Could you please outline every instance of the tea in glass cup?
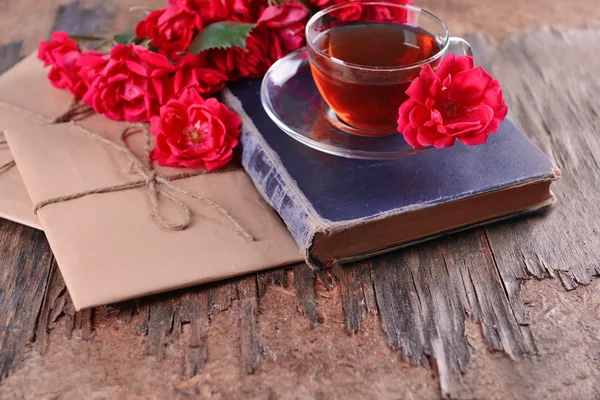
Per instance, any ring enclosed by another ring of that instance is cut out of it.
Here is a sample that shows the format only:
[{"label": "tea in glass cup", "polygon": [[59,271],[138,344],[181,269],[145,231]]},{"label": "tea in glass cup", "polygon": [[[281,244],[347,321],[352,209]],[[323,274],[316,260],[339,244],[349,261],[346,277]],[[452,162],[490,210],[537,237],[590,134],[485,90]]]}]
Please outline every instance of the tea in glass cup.
[{"label": "tea in glass cup", "polygon": [[[432,14],[417,7],[390,2],[372,1],[351,1],[330,7],[314,15],[307,25],[306,33],[308,45],[308,54],[312,75],[321,95],[340,120],[354,128],[351,132],[366,135],[386,135],[393,131],[398,117],[398,108],[408,97],[405,92],[426,64],[436,69],[442,58],[448,51],[451,43],[460,45],[466,54],[470,54],[470,46],[461,38],[451,38],[444,23]],[[347,19],[352,12],[354,17]]]}]

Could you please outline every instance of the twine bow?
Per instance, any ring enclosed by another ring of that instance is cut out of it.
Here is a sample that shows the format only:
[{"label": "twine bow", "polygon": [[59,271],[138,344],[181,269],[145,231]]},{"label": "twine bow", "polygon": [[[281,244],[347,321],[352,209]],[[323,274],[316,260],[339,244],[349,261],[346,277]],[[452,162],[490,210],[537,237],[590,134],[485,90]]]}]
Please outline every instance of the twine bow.
[{"label": "twine bow", "polygon": [[[62,115],[54,119],[50,119],[4,102],[0,102],[2,106],[10,108],[42,123],[52,124],[69,122],[85,135],[98,141],[108,145],[126,155],[129,163],[129,171],[139,175],[140,179],[111,186],[103,187],[63,196],[47,199],[36,204],[34,210],[37,215],[39,210],[48,205],[81,198],[89,195],[106,193],[140,187],[147,187],[152,209],[151,216],[159,225],[169,230],[178,231],[187,229],[192,224],[192,213],[189,207],[182,201],[168,191],[179,193],[205,203],[220,212],[229,222],[233,224],[237,231],[249,240],[254,240],[253,236],[217,202],[196,192],[184,189],[172,183],[174,180],[207,174],[207,171],[194,171],[165,176],[159,174],[155,172],[150,158],[151,144],[151,134],[146,126],[140,123],[132,124],[123,130],[118,142],[112,141],[79,125],[75,122],[85,118],[94,113],[92,109],[79,101],[74,100],[67,111]],[[184,223],[175,223],[171,222],[161,214],[158,203],[161,196],[177,205],[184,218]],[[129,135],[140,131],[145,134],[144,160],[140,160],[131,149],[126,140]],[[0,167],[0,174],[15,166],[15,162],[13,159]],[[0,145],[8,144],[0,131]]]},{"label": "twine bow", "polygon": [[[246,231],[235,218],[230,215],[222,206],[213,200],[194,191],[185,189],[172,183],[174,180],[207,174],[207,171],[194,171],[165,176],[161,175],[154,171],[150,157],[151,145],[151,135],[146,126],[142,124],[132,124],[123,130],[118,142],[111,141],[96,133],[84,128],[71,119],[70,123],[87,136],[107,145],[126,155],[129,163],[129,171],[140,176],[140,179],[115,185],[98,188],[49,199],[40,202],[35,205],[35,212],[48,205],[81,198],[89,195],[106,193],[140,187],[147,187],[151,205],[151,217],[161,226],[170,230],[178,231],[187,229],[192,222],[192,213],[189,207],[182,201],[168,191],[179,193],[205,203],[217,210],[234,225],[237,231],[249,240],[254,240],[253,236]],[[178,206],[184,218],[184,223],[175,223],[171,222],[161,214],[158,203],[161,196]],[[126,140],[129,135],[141,131],[145,136],[144,156],[145,160],[140,160],[131,149]]]}]

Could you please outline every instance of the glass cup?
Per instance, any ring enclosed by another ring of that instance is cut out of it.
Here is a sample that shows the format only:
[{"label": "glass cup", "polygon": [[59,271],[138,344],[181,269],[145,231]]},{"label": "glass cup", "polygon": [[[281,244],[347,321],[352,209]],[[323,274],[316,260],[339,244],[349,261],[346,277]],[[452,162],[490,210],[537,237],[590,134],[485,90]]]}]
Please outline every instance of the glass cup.
[{"label": "glass cup", "polygon": [[306,25],[307,52],[313,78],[321,95],[342,123],[347,125],[349,132],[372,136],[394,133],[397,122],[399,106],[408,98],[405,92],[411,83],[425,66],[430,65],[435,71],[444,55],[452,51],[467,55],[472,55],[471,47],[463,38],[451,37],[445,24],[433,14],[414,6],[384,1],[348,1],[327,8],[315,14]]}]

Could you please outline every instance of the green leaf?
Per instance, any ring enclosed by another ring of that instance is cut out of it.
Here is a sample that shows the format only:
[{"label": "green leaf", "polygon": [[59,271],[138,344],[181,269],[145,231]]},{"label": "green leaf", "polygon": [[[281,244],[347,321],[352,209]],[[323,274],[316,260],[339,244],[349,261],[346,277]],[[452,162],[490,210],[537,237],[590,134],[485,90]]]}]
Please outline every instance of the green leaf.
[{"label": "green leaf", "polygon": [[189,52],[196,54],[206,50],[219,48],[224,49],[233,47],[246,48],[246,39],[255,26],[254,24],[228,21],[214,23],[206,27],[200,32],[196,36],[188,48]]},{"label": "green leaf", "polygon": [[129,45],[130,44],[136,40],[136,37],[133,29],[129,29],[114,35],[113,38],[116,43],[119,44]]}]

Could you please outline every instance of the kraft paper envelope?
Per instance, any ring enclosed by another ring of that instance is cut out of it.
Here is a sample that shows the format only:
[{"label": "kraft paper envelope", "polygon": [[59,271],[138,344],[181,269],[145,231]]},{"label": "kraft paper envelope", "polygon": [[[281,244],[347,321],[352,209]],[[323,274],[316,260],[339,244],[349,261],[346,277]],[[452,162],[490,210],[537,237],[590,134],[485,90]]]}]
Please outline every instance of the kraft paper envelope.
[{"label": "kraft paper envelope", "polygon": [[[33,211],[33,206],[27,192],[22,179],[16,167],[13,167],[3,172],[0,172],[0,217],[38,229],[42,229],[38,219]],[[13,158],[7,145],[0,145],[0,167],[11,161]]]},{"label": "kraft paper envelope", "polygon": [[[37,110],[40,114],[49,117],[61,115],[65,111],[64,107],[68,107],[73,98],[67,93],[59,93],[51,98],[44,95],[56,91],[48,82],[44,72],[40,73],[40,63],[33,54],[0,76],[0,102],[5,102],[28,106],[33,110]],[[13,168],[0,173],[0,217],[39,229],[42,229],[38,219],[33,210],[33,206],[17,168]],[[0,141],[3,140],[2,132],[13,124],[30,124],[32,121],[11,117],[0,119]],[[8,146],[0,144],[0,167],[13,159]]]},{"label": "kraft paper envelope", "polygon": [[[76,308],[80,309],[217,280],[301,261],[302,257],[295,242],[275,212],[264,201],[242,169],[178,179],[171,183],[187,190],[192,190],[219,203],[255,237],[254,242],[241,235],[225,216],[205,203],[184,195],[174,194],[192,210],[193,222],[187,230],[173,232],[160,227],[152,217],[148,187],[142,187],[91,195],[77,199],[48,205],[38,211],[38,216],[62,273]],[[44,85],[45,73],[40,62],[30,57],[10,71],[11,81],[0,81],[0,91],[11,85],[18,95],[8,96],[3,92],[0,107],[0,123],[33,203],[92,189],[129,182],[141,178],[128,170],[128,159],[123,153],[83,133],[72,123],[49,124],[48,119],[62,114],[72,100],[62,92]],[[106,138],[116,141],[127,124],[108,120],[99,114],[78,122],[78,124]],[[159,209],[166,218],[178,223],[182,220],[180,208],[163,197],[159,197]],[[128,140],[137,155],[143,155],[143,135],[134,135]],[[157,168],[157,173],[164,175],[180,173],[181,169]],[[29,92],[30,102],[22,93]]]}]

